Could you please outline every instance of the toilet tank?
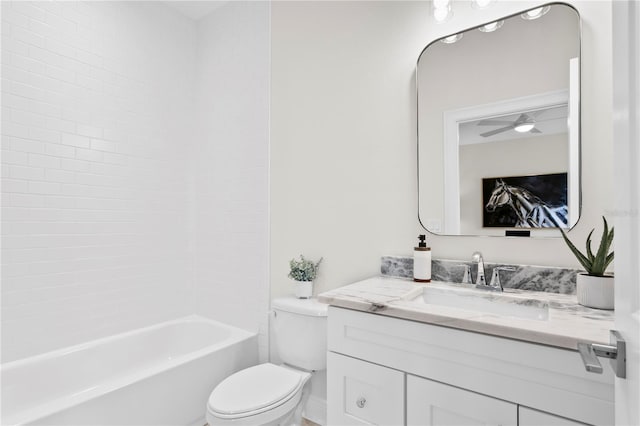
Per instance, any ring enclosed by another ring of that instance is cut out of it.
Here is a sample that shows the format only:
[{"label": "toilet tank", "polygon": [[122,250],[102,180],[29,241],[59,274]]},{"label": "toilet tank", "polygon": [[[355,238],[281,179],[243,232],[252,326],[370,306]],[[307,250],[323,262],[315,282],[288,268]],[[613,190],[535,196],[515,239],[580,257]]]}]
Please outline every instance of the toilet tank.
[{"label": "toilet tank", "polygon": [[272,303],[273,317],[272,315],[273,333],[272,340],[281,359],[286,364],[307,370],[326,370],[327,334],[327,315],[328,305],[318,302],[316,298],[308,299],[301,299],[290,297],[274,299]]}]

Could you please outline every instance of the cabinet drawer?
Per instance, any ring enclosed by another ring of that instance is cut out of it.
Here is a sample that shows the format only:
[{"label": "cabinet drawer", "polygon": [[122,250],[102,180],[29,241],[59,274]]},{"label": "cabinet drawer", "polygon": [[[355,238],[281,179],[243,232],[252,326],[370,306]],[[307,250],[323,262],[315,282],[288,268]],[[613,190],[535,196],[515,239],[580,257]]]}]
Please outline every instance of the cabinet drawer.
[{"label": "cabinet drawer", "polygon": [[399,371],[334,353],[329,352],[327,358],[327,385],[328,405],[327,420],[329,425],[348,425],[369,424],[380,425],[404,425],[404,402],[405,394],[404,373]]},{"label": "cabinet drawer", "polygon": [[516,426],[518,422],[518,408],[515,404],[419,377],[407,375],[407,424],[418,426],[442,426],[446,425],[467,426]]}]

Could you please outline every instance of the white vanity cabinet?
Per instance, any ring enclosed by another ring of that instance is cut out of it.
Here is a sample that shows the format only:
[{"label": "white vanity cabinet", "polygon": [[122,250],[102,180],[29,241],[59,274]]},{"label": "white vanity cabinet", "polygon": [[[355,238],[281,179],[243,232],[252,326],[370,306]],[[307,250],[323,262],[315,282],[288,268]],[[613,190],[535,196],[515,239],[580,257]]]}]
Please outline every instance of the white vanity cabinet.
[{"label": "white vanity cabinet", "polygon": [[407,374],[407,424],[414,426],[476,425],[481,426],[517,426],[517,404],[507,402],[430,380]]},{"label": "white vanity cabinet", "polygon": [[364,424],[391,425],[458,425],[547,426],[613,425],[613,373],[607,367],[602,375],[585,372],[578,352],[446,327],[330,306],[328,321],[328,426],[342,426]]}]

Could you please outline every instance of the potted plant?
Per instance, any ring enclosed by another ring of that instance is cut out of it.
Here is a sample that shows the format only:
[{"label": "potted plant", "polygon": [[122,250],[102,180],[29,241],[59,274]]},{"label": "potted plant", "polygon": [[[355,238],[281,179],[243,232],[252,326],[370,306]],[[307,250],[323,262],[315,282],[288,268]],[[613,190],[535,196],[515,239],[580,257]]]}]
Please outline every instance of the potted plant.
[{"label": "potted plant", "polygon": [[607,268],[614,258],[614,251],[610,250],[614,236],[614,231],[613,227],[609,230],[608,224],[603,215],[604,227],[603,232],[597,252],[594,254],[591,248],[591,237],[595,229],[590,232],[586,241],[586,254],[583,254],[568,238],[564,231],[560,230],[565,241],[582,266],[586,269],[586,273],[581,273],[577,275],[576,286],[577,296],[579,304],[589,307],[604,309],[614,309],[614,278],[612,274],[604,274]]},{"label": "potted plant", "polygon": [[317,276],[318,268],[322,260],[322,258],[316,263],[306,258],[302,255],[300,255],[300,260],[291,259],[290,263],[290,270],[288,277],[296,282],[295,287],[295,293],[297,298],[311,298],[313,291],[313,282]]}]

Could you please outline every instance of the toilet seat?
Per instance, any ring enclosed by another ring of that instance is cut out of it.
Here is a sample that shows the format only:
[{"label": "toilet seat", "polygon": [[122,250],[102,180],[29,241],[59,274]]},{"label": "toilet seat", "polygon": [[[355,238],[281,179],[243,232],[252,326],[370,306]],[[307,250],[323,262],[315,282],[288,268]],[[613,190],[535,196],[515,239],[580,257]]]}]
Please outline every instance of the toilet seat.
[{"label": "toilet seat", "polygon": [[266,363],[242,370],[230,376],[221,382],[210,395],[207,406],[209,424],[220,423],[216,420],[236,424],[264,424],[276,419],[290,411],[295,407],[300,399],[302,389],[310,376],[310,373],[279,366],[270,363]]}]

